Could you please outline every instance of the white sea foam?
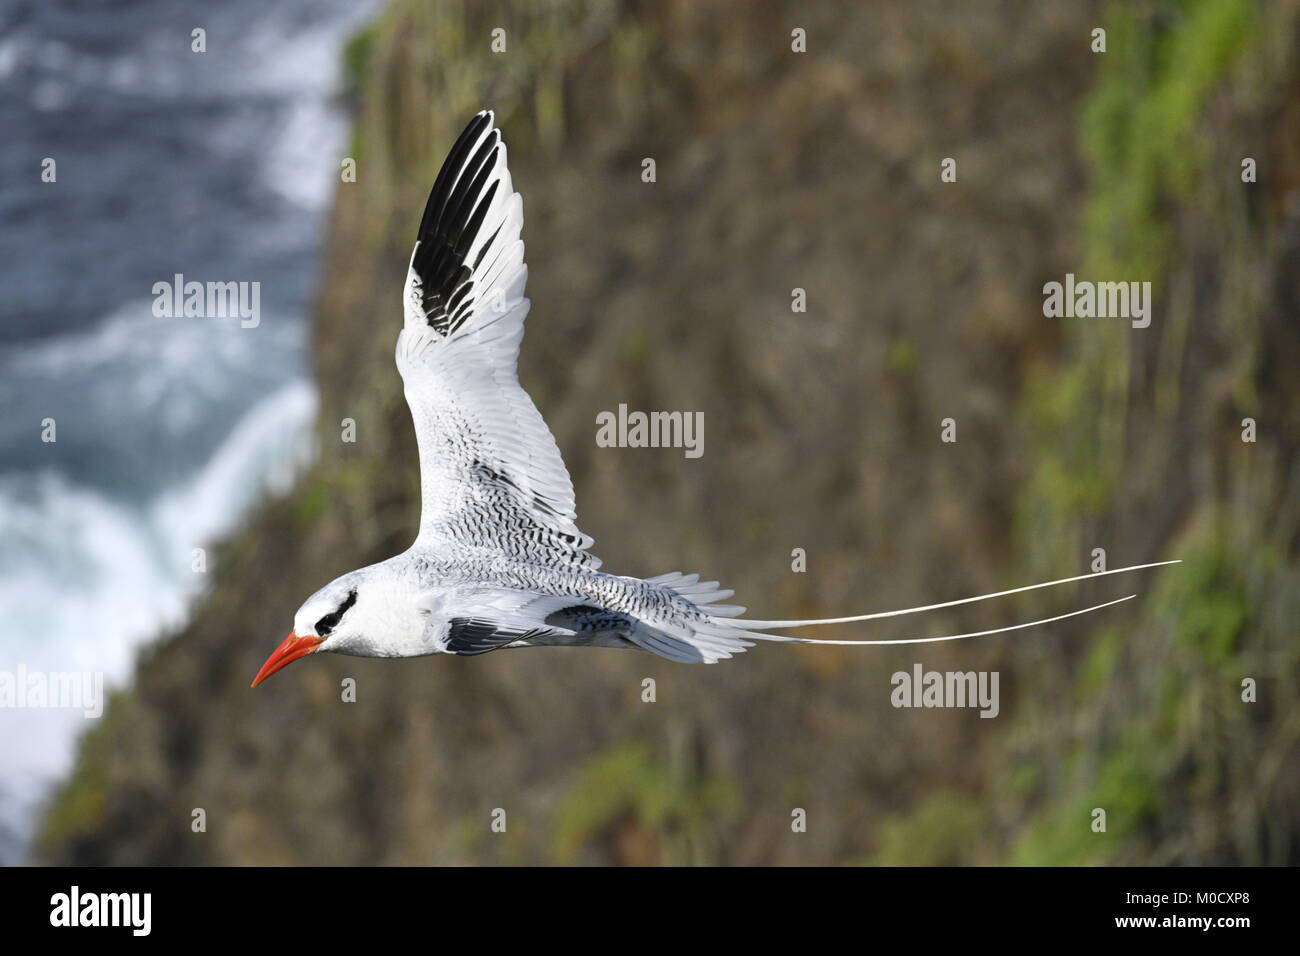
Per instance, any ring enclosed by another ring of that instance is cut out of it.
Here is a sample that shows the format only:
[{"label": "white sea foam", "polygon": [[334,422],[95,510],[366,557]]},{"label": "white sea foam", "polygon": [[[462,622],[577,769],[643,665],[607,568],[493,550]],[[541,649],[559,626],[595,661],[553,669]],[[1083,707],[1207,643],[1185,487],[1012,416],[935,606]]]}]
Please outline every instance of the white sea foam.
[{"label": "white sea foam", "polygon": [[[211,320],[154,318],[148,297],[122,304],[106,303],[104,321],[60,335],[8,344],[0,356],[0,583],[0,669],[103,672],[110,688],[125,686],[140,645],[180,626],[207,578],[191,570],[193,548],[207,546],[234,528],[260,497],[285,491],[312,450],[309,445],[317,398],[305,375],[303,309],[263,301],[264,320],[255,331]],[[246,2],[223,5],[207,17],[209,54],[191,54],[188,35],[164,25],[129,31],[89,30],[114,44],[77,43],[75,56],[20,22],[0,40],[0,77],[27,76],[31,110],[74,108],[87,96],[103,109],[203,111],[201,159],[217,174],[238,167],[286,203],[266,203],[264,215],[240,239],[239,251],[280,263],[318,228],[336,182],[345,122],[335,108],[342,39],[379,6],[375,0],[327,0],[271,6]],[[67,770],[86,720],[76,711],[0,709],[0,863],[14,861],[51,783]],[[239,278],[220,258],[176,265],[216,282]],[[58,442],[44,446],[38,438],[45,417],[57,418]],[[288,288],[306,286],[306,277],[284,275]],[[169,201],[185,205],[194,197],[179,191]]]},{"label": "white sea foam", "polygon": [[[256,500],[268,493],[283,492],[312,453],[309,437],[316,410],[315,390],[303,379],[287,384],[252,408],[200,471],[144,508],[118,501],[51,471],[0,476],[0,602],[5,614],[0,650],[0,669],[13,671],[21,664],[34,671],[102,671],[111,690],[128,680],[135,650],[140,643],[181,625],[190,600],[207,580],[192,569],[192,552],[228,532]],[[0,764],[6,771],[0,803],[0,829],[19,831],[40,792],[70,764],[76,737],[87,724],[76,711],[0,709]]]}]

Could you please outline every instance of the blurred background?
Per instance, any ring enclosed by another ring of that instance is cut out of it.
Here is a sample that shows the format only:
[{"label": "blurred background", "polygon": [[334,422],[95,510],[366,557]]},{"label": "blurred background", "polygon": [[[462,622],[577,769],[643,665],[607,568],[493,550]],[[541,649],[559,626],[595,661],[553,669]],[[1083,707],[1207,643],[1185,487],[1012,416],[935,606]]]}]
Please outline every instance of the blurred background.
[{"label": "blurred background", "polygon": [[[103,6],[33,0],[0,7],[2,272],[0,339],[0,669],[103,670],[114,693],[104,716],[0,708],[0,860],[87,864],[1294,863],[1300,855],[1300,468],[1300,0],[1150,0],[1123,4],[563,2],[235,0],[218,8],[143,0]],[[1139,592],[1139,599],[1095,616],[977,641],[906,648],[762,647],[717,667],[689,667],[634,653],[565,649],[393,662],[324,657],[301,663],[254,692],[247,685],[307,595],[338,574],[407,547],[419,510],[415,440],[392,359],[406,260],[428,189],[455,134],[481,107],[495,108],[524,205],[531,310],[519,374],[553,431],[574,479],[580,522],[610,572],[649,576],[678,568],[720,578],[758,618],[811,617],[929,603],[1085,572],[1101,547],[1111,567],[1180,557],[1183,564],[910,619],[825,629],[824,636],[894,638],[994,627]],[[619,407],[705,412],[705,454],[595,446],[595,414]],[[1000,671],[1001,714],[892,708],[890,675],[925,669]],[[151,286],[173,277],[262,282],[262,322],[153,318]],[[1042,285],[1065,277],[1153,283],[1153,322],[1044,318]],[[39,441],[44,417],[57,419],[58,442]],[[57,159],[57,182],[40,181],[42,158]],[[357,421],[355,444],[339,441],[342,418]],[[940,442],[942,419],[957,421],[957,443]],[[340,702],[343,678],[356,678],[356,703]],[[807,833],[791,832],[793,808],[807,810]],[[490,832],[493,809],[508,811],[507,832]],[[193,28],[206,29],[206,53],[190,52]]]}]

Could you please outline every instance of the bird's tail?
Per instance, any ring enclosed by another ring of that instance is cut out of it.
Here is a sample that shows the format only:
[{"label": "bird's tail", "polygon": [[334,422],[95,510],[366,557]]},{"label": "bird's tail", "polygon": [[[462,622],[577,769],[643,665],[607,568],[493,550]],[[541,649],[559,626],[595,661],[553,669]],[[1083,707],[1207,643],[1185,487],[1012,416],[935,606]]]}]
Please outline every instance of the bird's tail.
[{"label": "bird's tail", "polygon": [[714,661],[742,652],[756,640],[772,642],[832,645],[894,645],[944,642],[997,634],[1040,626],[1100,610],[1133,599],[1134,594],[1059,615],[993,629],[948,635],[882,640],[829,640],[794,637],[769,631],[818,625],[856,622],[915,614],[989,600],[1062,584],[1179,563],[1173,560],[1126,567],[1080,575],[966,598],[914,607],[834,618],[791,620],[763,620],[743,618],[744,607],[719,604],[735,592],[719,588],[717,582],[701,582],[698,575],[683,575],[675,572],[650,579],[651,583],[671,588],[709,615],[708,623],[696,626],[691,634],[678,634],[647,626],[644,640],[635,641],[648,650],[673,659]]},{"label": "bird's tail", "polygon": [[[996,634],[1044,625],[1106,608],[1133,599],[1137,595],[1131,594],[1117,599],[1055,616],[993,629],[940,636],[882,640],[837,640],[802,638],[770,633],[758,633],[756,629],[751,629],[751,622],[740,620],[724,622],[743,629],[746,636],[760,640],[787,643],[831,645],[896,645],[944,642]],[[802,626],[830,622],[819,620],[812,620],[789,626]],[[771,626],[771,622],[759,622],[765,626]]]},{"label": "bird's tail", "polygon": [[[794,620],[746,620],[742,623],[747,630],[760,630],[794,628],[814,625],[848,623],[908,615],[964,605],[1063,584],[1178,563],[1174,560],[1132,566],[1073,576],[1021,587],[939,603],[894,610],[869,613],[837,618]],[[835,643],[906,643],[916,641],[867,642],[844,641]],[[1108,606],[1104,604],[1072,613],[1078,614]],[[922,640],[949,640],[953,637],[921,639]],[[1038,623],[1047,623],[1061,618],[1053,618]],[[1027,623],[1018,627],[1033,626]]]}]

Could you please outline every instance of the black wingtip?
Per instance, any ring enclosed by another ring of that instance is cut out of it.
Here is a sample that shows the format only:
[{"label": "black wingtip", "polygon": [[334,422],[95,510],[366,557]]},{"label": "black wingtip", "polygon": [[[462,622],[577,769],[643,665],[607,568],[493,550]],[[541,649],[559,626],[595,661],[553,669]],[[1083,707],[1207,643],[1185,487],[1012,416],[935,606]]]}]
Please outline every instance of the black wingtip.
[{"label": "black wingtip", "polygon": [[431,190],[421,221],[416,241],[424,241],[433,229],[451,191],[454,176],[464,164],[469,151],[477,139],[492,126],[493,116],[491,110],[483,110],[474,116],[456,140],[447,155]]},{"label": "black wingtip", "polygon": [[[494,116],[491,110],[481,110],[467,125],[451,148],[433,186],[423,214],[411,266],[422,282],[422,304],[430,326],[445,335],[455,331],[469,306],[468,289],[463,288],[477,262],[467,263],[465,259],[497,192],[499,182],[488,183],[503,147],[500,130],[492,127]],[[479,259],[488,248],[485,244],[479,254]]]}]

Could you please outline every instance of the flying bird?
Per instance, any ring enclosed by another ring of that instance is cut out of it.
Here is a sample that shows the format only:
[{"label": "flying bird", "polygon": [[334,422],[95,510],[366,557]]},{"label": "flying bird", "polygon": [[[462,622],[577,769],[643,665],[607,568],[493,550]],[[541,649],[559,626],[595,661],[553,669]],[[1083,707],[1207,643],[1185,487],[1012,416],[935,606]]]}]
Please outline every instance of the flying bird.
[{"label": "flying bird", "polygon": [[254,677],[253,687],[293,661],[318,652],[389,658],[442,654],[477,655],[507,647],[578,646],[637,648],[674,661],[712,663],[742,652],[756,642],[871,645],[946,641],[1029,628],[1119,604],[1133,595],[1042,620],[972,633],[887,641],[811,640],[771,632],[813,625],[862,621],[938,609],[1171,562],[1121,568],[920,607],[818,620],[759,620],[742,618],[744,607],[723,603],[735,593],[694,574],[670,573],[647,579],[611,575],[589,550],[594,541],[577,527],[573,487],[553,436],[517,378],[517,360],[527,312],[521,196],[513,189],[505,145],[490,110],[476,115],[454,144],[433,186],[418,231],[403,292],[404,324],[397,338],[396,359],[418,438],[422,507],[418,536],[407,552],[343,575],[309,597],[295,614],[293,630]]}]

